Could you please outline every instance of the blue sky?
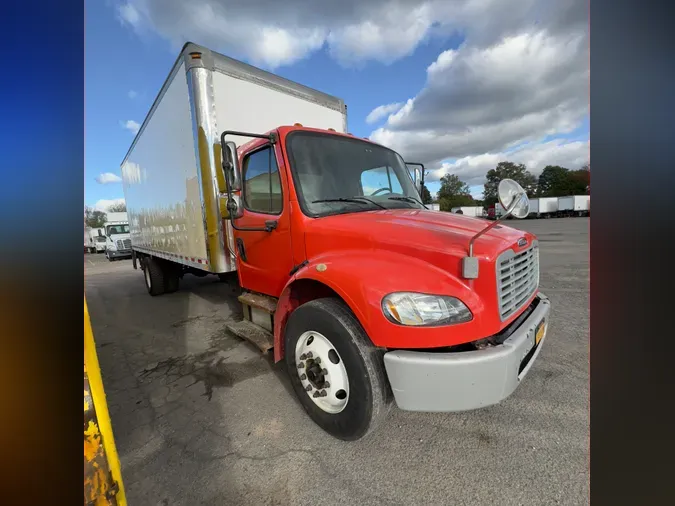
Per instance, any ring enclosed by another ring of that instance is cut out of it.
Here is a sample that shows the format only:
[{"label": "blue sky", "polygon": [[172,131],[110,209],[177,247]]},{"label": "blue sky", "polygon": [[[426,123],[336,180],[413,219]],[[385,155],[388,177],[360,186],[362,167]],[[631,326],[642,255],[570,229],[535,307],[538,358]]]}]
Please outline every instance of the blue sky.
[{"label": "blue sky", "polygon": [[[399,151],[406,158],[420,160],[435,169],[428,184],[433,194],[438,188],[437,178],[445,172],[457,173],[479,197],[484,173],[506,155],[536,171],[548,163],[580,165],[588,148],[588,112],[578,94],[579,80],[571,81],[563,91],[547,88],[553,86],[547,76],[560,70],[547,63],[555,49],[572,70],[579,70],[578,54],[568,48],[580,39],[559,40],[553,32],[540,35],[524,22],[520,39],[496,37],[491,46],[473,44],[474,22],[470,18],[460,27],[440,29],[446,23],[443,11],[434,12],[422,1],[424,17],[419,32],[388,35],[389,26],[378,28],[365,10],[362,18],[336,19],[335,13],[314,13],[311,27],[293,17],[296,28],[274,36],[275,45],[285,48],[284,52],[264,41],[250,48],[227,36],[227,24],[211,29],[201,21],[184,19],[184,0],[130,0],[126,2],[88,0],[86,5],[85,42],[85,204],[102,206],[123,196],[122,184],[112,181],[121,176],[119,166],[135,136],[127,126],[141,123],[175,60],[179,47],[187,39],[265,68],[285,77],[344,99],[349,109],[349,130],[357,136],[369,136]],[[528,92],[529,79],[515,90],[499,80],[504,73],[499,63],[513,57],[511,68],[526,75],[541,75],[542,87]],[[248,11],[238,12],[225,0],[214,1],[227,15],[222,19],[266,31],[265,17]],[[540,89],[542,97],[561,96],[560,103],[547,103],[535,110],[514,106]],[[399,104],[376,122],[368,124],[365,119],[376,106]],[[476,76],[471,68],[480,68],[483,61],[494,62],[495,70]],[[476,99],[474,90],[484,88],[486,93],[470,111],[463,104]],[[540,51],[540,59],[532,58],[525,43]],[[292,11],[294,2],[302,9],[302,0],[290,0],[285,6]],[[202,0],[190,2],[197,12],[200,6],[210,6]],[[510,103],[501,98],[502,92],[513,97]],[[413,97],[414,104],[400,108]],[[306,40],[321,36],[316,44]],[[353,43],[361,38],[364,46]]]}]

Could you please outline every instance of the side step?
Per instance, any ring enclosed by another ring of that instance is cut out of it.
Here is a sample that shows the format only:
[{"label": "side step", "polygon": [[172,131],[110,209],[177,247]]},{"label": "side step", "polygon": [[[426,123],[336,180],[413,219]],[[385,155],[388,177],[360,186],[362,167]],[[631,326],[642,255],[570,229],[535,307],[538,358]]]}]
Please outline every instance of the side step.
[{"label": "side step", "polygon": [[239,302],[246,306],[260,309],[269,314],[274,314],[277,303],[277,299],[264,295],[250,292],[246,292],[238,297]]},{"label": "side step", "polygon": [[246,319],[239,322],[232,323],[227,325],[226,328],[236,336],[252,343],[264,353],[273,348],[274,339],[272,333]]},{"label": "side step", "polygon": [[242,305],[244,319],[249,321],[261,327],[269,332],[273,332],[274,324],[273,316],[276,309],[277,299],[264,295],[248,292],[246,292],[237,298]]}]

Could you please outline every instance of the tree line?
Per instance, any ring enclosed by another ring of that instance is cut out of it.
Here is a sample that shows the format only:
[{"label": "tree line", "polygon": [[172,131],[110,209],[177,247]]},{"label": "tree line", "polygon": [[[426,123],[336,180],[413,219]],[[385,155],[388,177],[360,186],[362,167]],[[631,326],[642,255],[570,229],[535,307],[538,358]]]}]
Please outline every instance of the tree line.
[{"label": "tree line", "polygon": [[[107,220],[107,213],[103,211],[97,210],[85,205],[84,216],[85,226],[91,228],[102,228]],[[122,202],[120,203],[114,204],[108,207],[108,212],[127,212],[126,203]]]},{"label": "tree line", "polygon": [[[450,211],[453,207],[466,206],[481,206],[488,207],[497,203],[497,186],[502,179],[509,178],[519,183],[525,190],[529,198],[553,197],[590,194],[590,165],[586,164],[581,169],[573,170],[555,165],[546,166],[538,178],[529,172],[524,164],[518,164],[511,162],[505,161],[498,163],[496,167],[487,172],[482,200],[474,199],[470,193],[469,185],[462,181],[456,174],[446,174],[440,180],[441,186],[437,194],[437,198],[441,211]],[[422,195],[425,205],[434,201],[427,187],[422,187]]]}]

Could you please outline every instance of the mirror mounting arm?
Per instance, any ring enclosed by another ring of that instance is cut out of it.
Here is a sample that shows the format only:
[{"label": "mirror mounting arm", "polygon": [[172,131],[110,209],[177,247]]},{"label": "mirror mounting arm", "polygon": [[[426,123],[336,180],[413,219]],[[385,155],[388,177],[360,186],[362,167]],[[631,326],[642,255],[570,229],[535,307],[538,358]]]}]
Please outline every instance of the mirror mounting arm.
[{"label": "mirror mounting arm", "polygon": [[[230,171],[233,171],[235,166],[234,162],[229,160],[227,154],[229,150],[225,140],[226,135],[234,135],[247,137],[267,139],[273,146],[277,141],[277,137],[275,133],[265,135],[238,131],[226,130],[221,133],[221,149],[223,161],[222,164],[224,172],[227,196],[227,203],[228,217],[234,230],[241,231],[264,232],[271,232],[277,228],[278,221],[274,220],[269,220],[265,222],[265,227],[237,227],[234,216],[237,209],[237,206],[233,198],[230,177],[229,178]],[[236,149],[232,156],[237,157]]]},{"label": "mirror mounting arm", "polygon": [[478,260],[477,258],[473,256],[473,246],[475,241],[481,236],[496,226],[500,222],[510,216],[525,194],[526,193],[522,193],[512,200],[513,201],[506,212],[492,223],[480,231],[470,239],[468,256],[464,257],[461,264],[462,270],[462,276],[466,279],[474,279],[478,278],[479,269]]},{"label": "mirror mounting arm", "polygon": [[520,194],[517,198],[513,199],[512,203],[508,210],[501,216],[488,226],[480,231],[475,235],[471,239],[469,243],[469,257],[473,257],[473,246],[475,241],[481,236],[493,228],[498,224],[509,216],[510,216],[513,211],[522,198],[523,194]]}]

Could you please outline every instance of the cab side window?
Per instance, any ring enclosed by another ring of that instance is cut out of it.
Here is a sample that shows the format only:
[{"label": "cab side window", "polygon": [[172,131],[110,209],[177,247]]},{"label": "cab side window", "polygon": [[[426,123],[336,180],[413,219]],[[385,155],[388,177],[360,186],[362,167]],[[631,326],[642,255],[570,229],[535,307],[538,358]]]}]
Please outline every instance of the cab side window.
[{"label": "cab side window", "polygon": [[243,195],[245,208],[254,212],[270,214],[280,214],[282,210],[282,195],[280,178],[275,156],[272,148],[268,146],[249,155],[243,161]]}]

